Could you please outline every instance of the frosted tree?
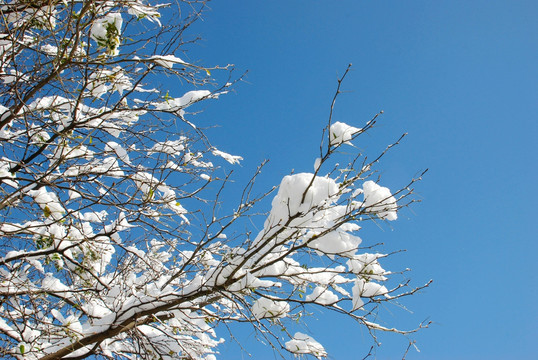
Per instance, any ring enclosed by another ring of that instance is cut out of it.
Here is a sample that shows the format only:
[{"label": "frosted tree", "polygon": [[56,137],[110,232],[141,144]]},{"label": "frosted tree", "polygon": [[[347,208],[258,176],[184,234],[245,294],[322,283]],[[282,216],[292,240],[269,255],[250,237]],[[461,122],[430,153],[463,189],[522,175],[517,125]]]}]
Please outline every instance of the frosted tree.
[{"label": "frosted tree", "polygon": [[[257,196],[253,188],[257,174],[246,181],[243,193],[236,199],[235,210],[227,213],[219,203],[228,178],[218,166],[237,163],[243,159],[215,148],[195,121],[196,103],[215,100],[234,84],[231,80],[219,84],[211,79],[213,71],[227,72],[230,67],[206,67],[185,59],[184,48],[196,39],[184,35],[205,8],[205,1],[166,2],[138,0],[104,1],[52,0],[44,1],[0,1],[0,243],[0,355],[4,358],[33,359],[216,359],[230,323],[247,323],[278,352],[326,357],[325,348],[311,336],[297,330],[296,322],[308,322],[308,310],[319,306],[349,316],[370,331],[374,339],[377,331],[408,333],[418,330],[397,330],[375,322],[378,304],[412,294],[418,289],[398,280],[391,282],[391,272],[382,269],[381,260],[388,255],[375,252],[374,242],[362,243],[357,234],[363,221],[395,221],[398,209],[411,203],[412,184],[394,192],[372,180],[379,157],[370,161],[360,153],[346,166],[335,165],[334,155],[376,124],[377,116],[359,127],[332,121],[331,114],[312,173],[298,173],[284,177],[279,186]],[[274,196],[260,232],[240,232],[261,209],[255,205],[266,196]],[[159,85],[165,76],[177,84],[169,90]]]}]

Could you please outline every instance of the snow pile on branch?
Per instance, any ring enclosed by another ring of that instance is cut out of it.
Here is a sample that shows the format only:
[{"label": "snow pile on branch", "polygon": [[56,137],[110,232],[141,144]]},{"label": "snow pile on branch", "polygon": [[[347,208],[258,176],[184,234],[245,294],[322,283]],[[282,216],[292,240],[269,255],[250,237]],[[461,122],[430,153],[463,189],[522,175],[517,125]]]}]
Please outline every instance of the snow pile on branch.
[{"label": "snow pile on branch", "polygon": [[369,212],[376,214],[379,218],[392,221],[397,219],[397,204],[389,189],[381,186],[370,180],[364,183],[363,186],[364,201],[361,206]]},{"label": "snow pile on branch", "polygon": [[32,190],[28,191],[28,195],[32,196],[36,202],[43,211],[44,216],[47,217],[51,216],[54,220],[58,220],[62,218],[65,210],[59,201],[57,195],[54,193],[47,191],[46,187],[42,187],[37,190]]},{"label": "snow pile on branch", "polygon": [[212,149],[212,154],[216,156],[218,156],[224,159],[231,164],[239,164],[241,160],[243,160],[244,159],[240,156],[232,155],[224,152],[217,149]]},{"label": "snow pile on branch", "polygon": [[319,304],[326,305],[334,304],[335,303],[339,301],[339,297],[336,294],[329,290],[323,287],[319,286],[318,286],[314,289],[313,293],[306,296],[306,301],[313,301]]},{"label": "snow pile on branch", "polygon": [[216,98],[216,95],[212,95],[210,91],[206,90],[194,90],[186,93],[180,98],[166,98],[164,102],[154,103],[154,105],[157,110],[168,111],[173,112],[181,110],[203,99],[211,97]]},{"label": "snow pile on branch", "polygon": [[330,146],[337,146],[343,144],[351,144],[350,141],[354,136],[362,131],[362,129],[350,126],[344,123],[340,122],[334,122],[330,127]]},{"label": "snow pile on branch", "polygon": [[155,55],[149,58],[149,59],[154,61],[157,64],[169,69],[172,69],[175,64],[180,64],[184,65],[188,64],[181,59],[173,55],[167,55],[163,56],[159,55]]},{"label": "snow pile on branch", "polygon": [[352,255],[361,242],[360,238],[350,233],[359,229],[358,225],[351,223],[346,223],[341,226],[334,225],[345,219],[349,210],[346,206],[336,206],[341,194],[340,186],[333,178],[317,176],[308,172],[285,176],[280,185],[278,193],[273,200],[271,212],[265,224],[265,236],[274,232],[281,226],[288,227],[277,237],[290,237],[290,233],[295,232],[309,247],[331,256],[338,254],[343,255]]},{"label": "snow pile on branch", "polygon": [[338,186],[333,178],[316,176],[310,173],[299,173],[297,174],[285,176],[281,182],[277,196],[273,200],[271,214],[269,218],[274,223],[302,215],[308,214],[311,210],[320,206],[329,206],[338,200]]},{"label": "snow pile on branch", "polygon": [[277,301],[266,298],[265,297],[261,297],[253,304],[251,309],[252,313],[257,319],[268,318],[281,318],[287,316],[290,310],[290,307],[288,303],[284,301]]},{"label": "snow pile on branch", "polygon": [[305,334],[298,332],[296,332],[293,337],[293,339],[285,343],[286,349],[291,352],[298,355],[305,354],[309,354],[314,356],[318,359],[325,357],[327,357],[327,353],[322,345],[311,337]]},{"label": "snow pile on branch", "polygon": [[91,38],[96,41],[99,47],[106,49],[109,54],[114,56],[119,54],[119,46],[121,42],[121,38],[120,38],[123,21],[121,13],[116,12],[106,14],[101,18],[97,19],[93,24],[91,30]]}]

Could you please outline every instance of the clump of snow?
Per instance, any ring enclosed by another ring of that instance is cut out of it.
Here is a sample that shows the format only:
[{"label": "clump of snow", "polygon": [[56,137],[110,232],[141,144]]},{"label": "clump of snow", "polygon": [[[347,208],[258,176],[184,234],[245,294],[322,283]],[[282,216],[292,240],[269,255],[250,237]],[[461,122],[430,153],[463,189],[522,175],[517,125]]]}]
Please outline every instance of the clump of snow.
[{"label": "clump of snow", "polygon": [[65,285],[58,279],[54,277],[53,277],[51,273],[47,273],[45,278],[44,278],[42,282],[42,286],[43,290],[53,292],[68,292],[69,288]]},{"label": "clump of snow", "polygon": [[58,220],[62,218],[65,212],[65,210],[59,201],[57,195],[54,193],[47,191],[46,187],[42,187],[37,190],[29,190],[28,195],[32,196],[36,202],[43,211],[45,217],[51,216],[54,220]]},{"label": "clump of snow", "polygon": [[320,158],[316,158],[314,165],[314,171],[318,171],[321,165],[322,159]]},{"label": "clump of snow", "polygon": [[128,3],[129,8],[128,13],[135,16],[139,19],[145,18],[152,22],[156,22],[161,27],[161,23],[159,19],[161,15],[156,9],[156,7],[152,6],[147,6],[137,2],[138,3]]},{"label": "clump of snow", "polygon": [[[352,311],[359,309],[364,305],[364,301],[361,298],[361,291],[362,289],[357,285],[353,286],[352,291],[353,296],[352,301]],[[356,282],[357,283],[358,279]]]},{"label": "clump of snow", "polygon": [[266,298],[262,297],[256,301],[253,305],[251,310],[253,314],[257,319],[268,318],[281,318],[286,316],[290,310],[290,307],[288,303],[284,301],[276,301]]},{"label": "clump of snow", "polygon": [[121,96],[124,90],[130,90],[134,88],[130,77],[125,74],[124,70],[121,67],[117,66],[112,69],[98,69],[90,74],[87,87],[92,96],[99,97],[111,91],[117,91]]},{"label": "clump of snow", "polygon": [[108,13],[103,17],[94,21],[92,26],[90,35],[97,43],[99,47],[106,48],[108,53],[112,55],[116,55],[119,53],[118,48],[121,41],[120,38],[121,29],[123,22],[121,13]]},{"label": "clump of snow", "polygon": [[58,48],[55,46],[48,44],[45,45],[41,47],[41,51],[42,51],[48,55],[55,56],[58,54]]},{"label": "clump of snow", "polygon": [[76,315],[69,315],[67,318],[62,315],[61,312],[55,309],[52,309],[51,312],[55,319],[56,319],[63,324],[62,325],[72,330],[76,333],[80,334],[84,331],[83,330],[82,326],[79,321],[79,317]]},{"label": "clump of snow", "polygon": [[319,286],[318,286],[314,289],[313,293],[306,296],[306,301],[310,301],[314,302],[318,304],[326,305],[330,305],[336,303],[339,299],[337,295],[331,291],[323,287]]},{"label": "clump of snow", "polygon": [[325,357],[327,357],[327,353],[322,345],[311,337],[305,334],[298,332],[296,332],[293,337],[293,339],[285,343],[286,349],[292,353],[297,354],[310,354],[314,356],[318,359]]},{"label": "clump of snow", "polygon": [[127,152],[122,146],[115,142],[111,141],[105,145],[105,151],[113,152],[123,161],[128,164],[130,164],[130,162],[129,157]]},{"label": "clump of snow", "polygon": [[159,65],[160,65],[169,69],[173,68],[174,64],[188,64],[181,59],[173,55],[155,55],[153,56],[148,59],[152,60]]},{"label": "clump of snow", "polygon": [[343,144],[352,144],[348,141],[350,141],[355,134],[359,133],[362,129],[350,126],[344,123],[340,122],[336,122],[331,125],[330,130],[330,146],[337,146]]},{"label": "clump of snow", "polygon": [[[287,228],[279,233],[278,239],[301,237],[308,246],[332,258],[336,255],[347,256],[353,256],[361,242],[360,238],[350,233],[360,229],[359,225],[352,223],[343,224],[335,228],[335,224],[340,223],[349,209],[345,206],[336,205],[340,195],[340,186],[333,178],[317,176],[310,173],[299,173],[284,177],[280,185],[279,191],[273,200],[271,212],[265,223],[264,230],[257,236],[257,242],[277,231],[279,226],[287,223]],[[326,229],[333,229],[331,232]]]},{"label": "clump of snow", "polygon": [[[322,177],[309,173],[299,173],[297,174],[285,176],[281,182],[277,196],[273,200],[271,214],[274,218],[285,219],[299,213],[306,214],[314,207],[323,205],[327,203],[336,201],[338,199],[332,198],[337,194],[339,189],[337,183],[332,179],[328,177]],[[305,200],[301,202],[303,195],[306,190]]]},{"label": "clump of snow", "polygon": [[157,110],[176,111],[185,108],[190,105],[200,100],[211,96],[211,92],[207,90],[194,90],[186,93],[181,97],[176,99],[172,98],[167,99],[163,102],[154,104]]},{"label": "clump of snow", "polygon": [[[101,274],[105,273],[107,267],[110,263],[115,252],[115,250],[111,243],[110,238],[106,236],[98,236],[95,240],[90,243],[88,243],[85,250],[89,254],[96,253],[100,255],[94,262],[89,256],[89,261],[90,265],[96,273]],[[112,225],[105,226],[105,228],[114,229],[116,228],[115,224],[110,224]]]},{"label": "clump of snow", "polygon": [[[246,289],[250,289],[275,287],[279,287],[282,285],[280,283],[276,283],[271,280],[262,280],[248,272],[245,272],[242,268],[237,274],[244,274],[240,280],[234,283],[228,287],[228,291],[234,292],[239,291]],[[227,273],[235,268],[234,266],[229,266],[224,268],[223,272]],[[222,276],[217,276],[217,282],[222,282],[227,280]],[[211,265],[218,265],[218,262],[216,262]]]},{"label": "clump of snow", "polygon": [[363,305],[363,301],[358,297],[365,297],[367,298],[389,294],[386,287],[377,283],[371,281],[367,281],[361,278],[355,280],[355,284],[352,289],[353,295],[353,311]]},{"label": "clump of snow", "polygon": [[168,154],[174,157],[179,156],[184,149],[185,151],[186,137],[181,136],[179,140],[168,140],[163,142],[159,142],[154,145],[149,153],[155,153],[159,152]]},{"label": "clump of snow", "polygon": [[[316,233],[320,231],[315,231],[311,232],[312,236],[308,239],[309,243],[308,246],[324,253],[333,259],[333,255],[337,254],[350,256],[355,252],[362,241],[359,237],[346,232],[352,229],[348,229],[344,226],[320,236]],[[323,229],[324,223],[327,220],[339,218],[335,216],[328,211],[321,213],[319,221],[315,223],[316,227]]]},{"label": "clump of snow", "polygon": [[397,204],[395,199],[388,188],[381,186],[370,180],[363,183],[364,201],[361,206],[366,209],[369,213],[373,213],[382,219],[392,221],[397,219]]},{"label": "clump of snow", "polygon": [[239,164],[240,161],[244,159],[240,156],[237,156],[226,153],[221,151],[217,149],[213,149],[212,152],[213,155],[221,157],[231,164]]},{"label": "clump of snow", "polygon": [[81,196],[80,192],[72,190],[69,190],[68,193],[68,200],[71,201],[75,199],[80,198]]},{"label": "clump of snow", "polygon": [[0,183],[3,183],[16,188],[18,184],[17,181],[10,179],[15,179],[15,174],[11,173],[10,171],[11,167],[9,162],[2,159],[0,159]]},{"label": "clump of snow", "polygon": [[388,279],[383,275],[386,274],[385,270],[381,267],[377,259],[385,255],[375,254],[363,253],[365,254],[357,254],[352,258],[347,261],[347,265],[350,271],[353,273],[369,279],[378,280],[382,281]]}]

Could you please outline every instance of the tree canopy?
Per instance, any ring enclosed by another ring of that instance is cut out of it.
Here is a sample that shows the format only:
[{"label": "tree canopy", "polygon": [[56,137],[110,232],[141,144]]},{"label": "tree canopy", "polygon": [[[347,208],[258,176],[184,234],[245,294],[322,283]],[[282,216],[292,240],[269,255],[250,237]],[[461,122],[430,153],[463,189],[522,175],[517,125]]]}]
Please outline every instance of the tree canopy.
[{"label": "tree canopy", "polygon": [[[376,323],[378,304],[415,293],[419,289],[397,279],[380,265],[389,254],[377,253],[374,242],[363,242],[357,232],[366,223],[396,220],[398,210],[414,201],[411,196],[414,179],[401,189],[393,192],[379,184],[375,167],[385,152],[371,159],[359,152],[342,166],[333,158],[376,124],[379,114],[359,126],[333,121],[332,112],[344,75],[340,78],[317,157],[311,173],[294,173],[284,177],[279,186],[261,192],[254,187],[263,163],[245,183],[232,212],[223,211],[219,203],[230,177],[221,170],[221,164],[238,164],[243,158],[216,148],[196,121],[197,106],[223,96],[234,84],[230,66],[204,66],[195,61],[184,61],[183,48],[196,39],[185,33],[206,7],[206,1],[167,2],[135,0],[107,1],[0,1],[0,142],[0,355],[23,359],[216,359],[230,323],[247,323],[276,350],[325,358],[328,352],[312,336],[293,329],[296,322],[308,322],[309,308],[322,307],[348,316],[375,335],[377,330],[407,334],[425,325],[403,331]],[[243,230],[254,216],[265,216],[260,229]],[[222,84],[211,77],[215,71],[231,74]],[[257,204],[269,195],[273,197],[270,209],[261,209]],[[162,78],[173,79],[177,85],[172,90],[163,86]]]}]

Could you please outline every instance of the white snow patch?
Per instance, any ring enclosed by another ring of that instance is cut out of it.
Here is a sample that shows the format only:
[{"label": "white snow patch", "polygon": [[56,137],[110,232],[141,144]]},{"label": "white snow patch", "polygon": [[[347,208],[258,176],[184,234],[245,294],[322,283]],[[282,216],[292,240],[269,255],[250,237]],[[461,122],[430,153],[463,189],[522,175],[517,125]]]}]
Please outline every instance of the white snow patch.
[{"label": "white snow patch", "polygon": [[364,201],[361,206],[371,213],[373,213],[382,219],[392,221],[397,219],[397,204],[395,199],[388,188],[379,185],[373,181],[369,180],[363,184],[364,197]]},{"label": "white snow patch", "polygon": [[348,141],[350,141],[355,134],[359,133],[362,129],[350,126],[344,123],[340,122],[336,122],[331,125],[330,130],[330,146],[337,146],[343,144],[352,144]]},{"label": "white snow patch", "polygon": [[311,337],[305,334],[298,332],[296,332],[293,337],[293,339],[285,343],[285,346],[287,350],[295,354],[310,354],[314,356],[318,359],[325,357],[327,357],[327,353],[322,345]]},{"label": "white snow patch", "polygon": [[151,57],[148,59],[152,60],[159,65],[160,65],[169,69],[173,68],[174,64],[188,64],[181,59],[173,55],[155,55]]},{"label": "white snow patch", "polygon": [[227,153],[221,151],[217,149],[213,149],[212,152],[213,155],[221,157],[231,164],[239,164],[240,161],[244,159],[240,156],[231,155]]},{"label": "white snow patch", "polygon": [[284,301],[276,301],[263,297],[255,301],[253,305],[251,310],[253,314],[257,319],[268,318],[281,318],[286,316],[290,310],[290,307],[288,303]]},{"label": "white snow patch", "polygon": [[306,301],[312,301],[318,304],[326,305],[330,305],[336,303],[339,299],[337,295],[331,291],[323,287],[319,286],[318,286],[314,289],[313,293],[306,296]]}]

